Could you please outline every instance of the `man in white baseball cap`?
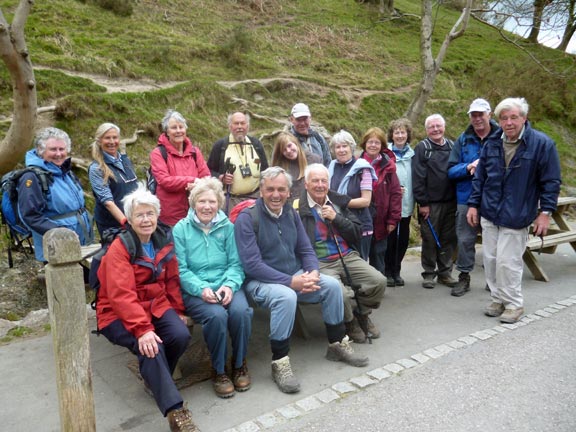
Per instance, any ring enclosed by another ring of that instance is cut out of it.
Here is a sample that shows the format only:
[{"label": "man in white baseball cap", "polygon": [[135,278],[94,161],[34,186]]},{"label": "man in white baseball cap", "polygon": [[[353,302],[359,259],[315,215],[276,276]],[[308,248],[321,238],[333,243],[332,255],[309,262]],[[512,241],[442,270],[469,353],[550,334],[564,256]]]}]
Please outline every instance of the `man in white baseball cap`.
[{"label": "man in white baseball cap", "polygon": [[487,139],[495,134],[499,127],[497,123],[491,119],[491,106],[485,99],[477,98],[471,104],[468,111],[470,124],[454,143],[448,163],[448,177],[456,182],[457,201],[456,230],[458,249],[456,268],[460,273],[457,285],[452,288],[451,295],[460,297],[470,290],[470,272],[474,269],[475,259],[475,245],[479,228],[478,226],[473,227],[468,224],[466,217],[468,209],[467,203],[472,190],[472,181],[479,159],[481,149]]},{"label": "man in white baseball cap", "polygon": [[311,128],[311,113],[309,107],[303,103],[298,103],[293,106],[289,119],[292,124],[289,131],[297,137],[305,153],[309,163],[316,162],[321,162],[327,167],[331,161],[331,157],[328,145],[322,135]]}]

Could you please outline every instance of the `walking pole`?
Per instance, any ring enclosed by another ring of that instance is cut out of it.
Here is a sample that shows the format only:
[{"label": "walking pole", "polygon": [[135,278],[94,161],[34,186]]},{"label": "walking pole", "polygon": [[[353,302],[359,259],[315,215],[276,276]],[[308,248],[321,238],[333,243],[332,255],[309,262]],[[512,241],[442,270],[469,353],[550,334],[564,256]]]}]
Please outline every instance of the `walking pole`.
[{"label": "walking pole", "polygon": [[435,242],[438,248],[441,249],[441,245],[437,234],[430,220],[430,218],[427,218],[426,220],[429,227],[435,240]]},{"label": "walking pole", "polygon": [[[399,248],[400,228],[400,224],[401,220],[397,223],[396,232],[395,253],[394,273],[396,273],[396,272],[398,268]],[[400,273],[398,269],[398,276],[400,276]]]},{"label": "walking pole", "polygon": [[[358,310],[358,315],[361,315],[361,305],[359,299],[358,292],[361,287],[360,285],[353,283],[352,279],[347,266],[345,263],[342,251],[340,245],[334,232],[330,221],[326,219],[326,223],[330,233],[337,247],[338,252],[341,263],[347,280],[347,284],[350,286],[354,293],[354,298],[355,298]],[[372,334],[368,331],[367,324],[367,319],[366,321],[359,319],[358,321],[360,326],[362,330],[365,334],[369,344],[372,344]]]},{"label": "walking pole", "polygon": [[[225,205],[225,214],[228,215],[229,213],[229,209],[231,194],[231,185],[227,183],[226,187],[225,198],[226,196]],[[225,167],[224,175],[229,174],[227,173],[232,174],[234,173],[236,169],[236,165],[230,163],[230,157],[228,157],[225,162]]]}]

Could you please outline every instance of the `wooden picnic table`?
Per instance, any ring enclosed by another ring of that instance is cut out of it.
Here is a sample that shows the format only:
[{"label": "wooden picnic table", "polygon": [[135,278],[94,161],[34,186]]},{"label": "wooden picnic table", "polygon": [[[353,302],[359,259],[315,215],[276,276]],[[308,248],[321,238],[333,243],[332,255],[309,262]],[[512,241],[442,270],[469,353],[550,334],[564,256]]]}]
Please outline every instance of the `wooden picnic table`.
[{"label": "wooden picnic table", "polygon": [[550,279],[538,261],[537,255],[541,253],[551,254],[555,253],[558,245],[564,243],[569,243],[576,252],[576,230],[572,229],[564,217],[564,216],[571,204],[576,204],[576,197],[559,197],[557,205],[557,210],[552,214],[552,218],[556,225],[552,224],[546,235],[542,239],[539,237],[531,237],[528,242],[523,257],[524,262],[531,272],[536,280],[548,282]]}]

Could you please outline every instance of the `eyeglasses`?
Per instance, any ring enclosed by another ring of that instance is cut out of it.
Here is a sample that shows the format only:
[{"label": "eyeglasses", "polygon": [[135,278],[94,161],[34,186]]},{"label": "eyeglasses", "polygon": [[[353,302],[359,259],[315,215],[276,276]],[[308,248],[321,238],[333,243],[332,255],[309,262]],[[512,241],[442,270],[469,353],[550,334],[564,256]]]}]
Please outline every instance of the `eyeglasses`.
[{"label": "eyeglasses", "polygon": [[144,219],[154,220],[157,218],[157,214],[155,212],[151,211],[144,213],[139,213],[134,215],[134,219],[135,219],[140,222],[146,220]]}]

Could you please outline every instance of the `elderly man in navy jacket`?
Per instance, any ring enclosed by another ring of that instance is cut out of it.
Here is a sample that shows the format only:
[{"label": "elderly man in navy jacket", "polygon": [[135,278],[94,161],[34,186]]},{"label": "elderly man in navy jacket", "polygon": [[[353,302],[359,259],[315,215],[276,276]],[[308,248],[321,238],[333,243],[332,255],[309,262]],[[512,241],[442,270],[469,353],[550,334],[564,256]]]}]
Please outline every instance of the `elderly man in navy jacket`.
[{"label": "elderly man in navy jacket", "polygon": [[342,291],[336,279],[319,273],[319,263],[302,223],[296,212],[287,202],[292,181],[291,176],[279,167],[270,167],[261,174],[260,196],[254,207],[243,210],[235,223],[235,236],[240,258],[246,274],[245,290],[257,305],[270,309],[270,341],[272,353],[272,376],[281,391],[288,393],[299,392],[300,384],[293,374],[289,358],[289,340],[294,324],[297,302],[320,303],[329,343],[326,358],[333,361],[340,361],[359,367],[367,365],[368,359],[354,353],[345,330]]},{"label": "elderly man in navy jacket", "polygon": [[550,222],[551,213],[556,210],[561,180],[559,156],[554,141],[543,133],[532,128],[527,119],[529,106],[524,98],[506,98],[493,111],[502,129],[500,137],[488,140],[482,150],[473,182],[473,189],[468,203],[469,207],[467,218],[469,224],[475,226],[481,223],[482,228],[484,265],[487,282],[491,292],[492,302],[485,310],[486,316],[497,317],[504,323],[516,323],[524,312],[521,285],[523,266],[522,256],[525,250],[530,226],[533,222],[533,234],[537,236],[546,235]]}]

